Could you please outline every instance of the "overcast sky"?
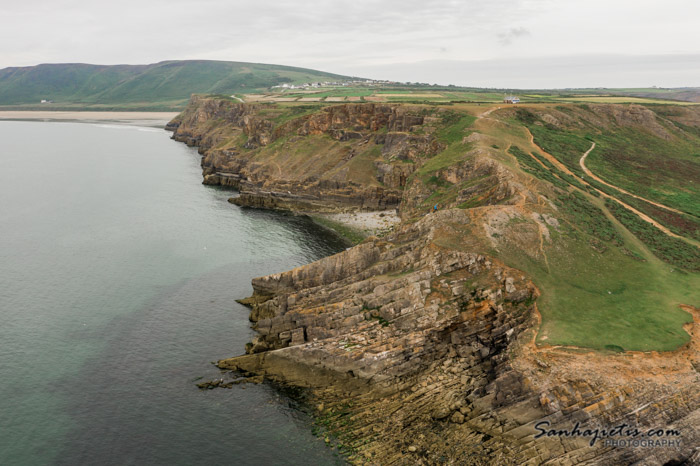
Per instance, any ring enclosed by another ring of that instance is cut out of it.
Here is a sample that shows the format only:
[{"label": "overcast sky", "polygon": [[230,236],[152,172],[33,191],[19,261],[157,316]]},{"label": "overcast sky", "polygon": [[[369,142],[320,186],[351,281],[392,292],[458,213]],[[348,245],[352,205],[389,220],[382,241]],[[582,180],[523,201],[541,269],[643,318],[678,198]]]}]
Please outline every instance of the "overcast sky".
[{"label": "overcast sky", "polygon": [[172,59],[210,59],[283,64],[371,78],[486,87],[567,87],[700,86],[700,0],[403,0],[397,1],[337,0],[111,0],[0,0],[0,68],[45,63],[73,62],[107,64],[143,64]]}]

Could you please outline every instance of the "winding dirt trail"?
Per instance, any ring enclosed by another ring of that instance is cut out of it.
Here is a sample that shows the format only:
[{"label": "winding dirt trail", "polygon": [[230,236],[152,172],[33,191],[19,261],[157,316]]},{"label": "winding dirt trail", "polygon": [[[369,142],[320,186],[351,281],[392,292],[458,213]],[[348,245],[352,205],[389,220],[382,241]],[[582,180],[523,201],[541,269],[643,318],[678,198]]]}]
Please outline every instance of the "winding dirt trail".
[{"label": "winding dirt trail", "polygon": [[585,164],[585,160],[592,151],[596,146],[595,141],[589,150],[585,152],[579,161],[580,166],[586,174],[595,180],[620,192],[635,198],[664,209],[670,211],[680,214],[684,213],[678,210],[642,197],[631,193],[623,189],[609,183],[600,178],[594,174],[587,168]]},{"label": "winding dirt trail", "polygon": [[534,136],[527,127],[524,127],[529,137],[531,145],[537,149],[546,159],[563,172],[567,174],[575,177],[581,181],[585,183],[584,181],[579,178],[561,162],[557,158],[545,151],[539,146],[534,142]]},{"label": "winding dirt trail", "polygon": [[[530,138],[531,144],[548,160],[560,170],[572,176],[581,183],[594,189],[603,197],[614,201],[633,213],[643,220],[651,224],[669,236],[681,239],[695,245],[695,243],[670,231],[669,229],[642,212],[618,199],[596,188],[576,175],[561,162],[553,156],[545,151],[534,142],[534,137],[529,129],[525,128]],[[594,142],[592,146],[582,157],[583,160],[590,153],[595,146]],[[641,199],[646,201],[646,199],[640,198]]]},{"label": "winding dirt trail", "polygon": [[502,107],[498,106],[500,107],[493,107],[483,112],[476,117],[478,118],[484,118],[486,117],[493,112],[500,109]]}]

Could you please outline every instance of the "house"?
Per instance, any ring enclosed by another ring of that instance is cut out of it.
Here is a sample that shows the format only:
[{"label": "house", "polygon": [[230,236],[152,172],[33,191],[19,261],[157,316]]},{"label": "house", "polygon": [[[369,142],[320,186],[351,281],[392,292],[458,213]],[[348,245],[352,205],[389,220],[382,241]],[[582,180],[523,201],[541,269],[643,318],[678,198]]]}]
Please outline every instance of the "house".
[{"label": "house", "polygon": [[503,100],[504,103],[512,104],[516,104],[520,102],[520,99],[516,96],[505,96]]}]

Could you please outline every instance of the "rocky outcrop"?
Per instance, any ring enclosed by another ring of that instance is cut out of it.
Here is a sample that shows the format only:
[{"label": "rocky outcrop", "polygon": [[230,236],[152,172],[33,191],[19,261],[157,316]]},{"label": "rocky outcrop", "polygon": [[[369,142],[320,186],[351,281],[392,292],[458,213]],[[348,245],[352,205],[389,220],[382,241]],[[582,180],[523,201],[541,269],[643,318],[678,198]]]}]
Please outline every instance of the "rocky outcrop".
[{"label": "rocky outcrop", "polygon": [[[400,201],[399,193],[395,190],[382,188],[381,186],[367,187],[352,183],[344,183],[331,180],[308,181],[304,182],[282,181],[266,184],[252,183],[248,180],[243,180],[228,185],[240,190],[240,195],[231,199],[232,203],[242,206],[268,209],[313,212],[331,212],[339,209],[376,210],[384,210],[396,208]],[[217,175],[217,184],[228,181],[221,178]]]},{"label": "rocky outcrop", "polygon": [[[444,224],[467,226],[473,220],[467,211],[451,210],[428,215],[382,239],[372,239],[352,249],[285,273],[254,279],[254,295],[246,300],[258,335],[249,346],[247,355],[218,362],[221,369],[248,372],[284,383],[310,388],[316,413],[341,441],[351,446],[351,462],[359,464],[570,464],[663,464],[670,461],[689,461],[700,438],[697,425],[700,414],[700,378],[692,364],[700,366],[700,342],[695,333],[692,345],[670,355],[638,354],[609,355],[535,346],[533,329],[539,317],[535,305],[538,291],[525,274],[486,256],[442,247],[438,239]],[[663,440],[658,447],[619,447],[613,442]],[[665,432],[650,440],[649,430]],[[620,433],[600,434],[619,426]],[[543,431],[551,434],[535,438]]]},{"label": "rocky outcrop", "polygon": [[416,167],[414,164],[391,164],[379,161],[375,162],[377,173],[377,180],[379,181],[385,186],[389,188],[403,188],[406,184],[411,174],[415,171]]},{"label": "rocky outcrop", "polygon": [[376,138],[377,143],[383,144],[382,150],[382,154],[390,160],[398,159],[404,161],[409,161],[415,163],[422,163],[426,156],[433,156],[446,147],[428,134],[413,134],[402,132],[390,132],[383,135],[378,135]]},{"label": "rocky outcrop", "polygon": [[249,105],[219,99],[194,96],[188,108],[169,125],[175,139],[199,148],[202,158],[204,183],[232,187],[241,193],[231,201],[243,206],[302,211],[381,210],[396,208],[400,202],[402,189],[414,169],[405,162],[436,154],[443,147],[432,134],[434,128],[424,123],[435,123],[424,109],[394,105],[368,104],[351,104],[326,107],[313,112],[294,117],[296,110],[267,105]]},{"label": "rocky outcrop", "polygon": [[[200,147],[205,183],[225,185],[241,191],[232,201],[238,205],[299,211],[372,210],[400,207],[403,223],[386,236],[369,238],[358,246],[291,271],[253,279],[254,295],[245,299],[256,334],[243,355],[217,362],[226,373],[221,379],[201,383],[199,388],[230,387],[249,378],[256,383],[262,378],[308,389],[316,417],[346,446],[351,462],[358,464],[649,464],[692,464],[699,459],[694,449],[700,440],[700,314],[688,307],[696,321],[686,327],[691,337],[689,345],[669,353],[605,353],[533,343],[541,319],[537,306],[539,291],[526,271],[513,268],[512,264],[531,265],[551,272],[546,252],[561,246],[555,239],[574,234],[553,201],[564,191],[517,170],[498,131],[511,125],[488,117],[473,126],[481,132],[458,134],[448,151],[435,135],[445,110],[375,104],[330,106],[312,111],[299,107],[295,118],[276,107],[199,99],[171,125],[177,139]],[[653,132],[667,129],[643,108],[537,109],[537,123],[563,129],[591,124],[643,127]],[[504,263],[508,250],[517,250],[519,261]],[[426,209],[439,202],[440,211],[428,214]],[[650,439],[665,442],[649,448]]]},{"label": "rocky outcrop", "polygon": [[377,132],[383,129],[392,132],[407,132],[420,128],[424,123],[425,117],[417,107],[371,103],[369,104],[339,105],[327,107],[321,111],[313,114],[305,120],[298,134],[304,135],[330,133],[338,131],[367,132]]},{"label": "rocky outcrop", "polygon": [[[465,146],[465,154],[461,161],[435,171],[431,178],[427,179],[413,178],[405,187],[400,209],[403,215],[408,217],[424,214],[425,209],[432,209],[432,205],[425,206],[427,199],[434,199],[441,209],[457,206],[477,207],[478,206],[512,204],[523,197],[532,198],[532,194],[521,184],[517,180],[510,171],[490,157],[491,148],[478,147],[471,150]],[[435,199],[434,193],[438,187],[446,187],[456,192],[453,198]]]},{"label": "rocky outcrop", "polygon": [[642,127],[663,139],[668,140],[672,137],[665,128],[658,122],[656,114],[650,110],[640,105],[630,105],[626,106],[614,105],[596,105],[591,107],[592,111],[614,121],[617,125],[625,127]]}]

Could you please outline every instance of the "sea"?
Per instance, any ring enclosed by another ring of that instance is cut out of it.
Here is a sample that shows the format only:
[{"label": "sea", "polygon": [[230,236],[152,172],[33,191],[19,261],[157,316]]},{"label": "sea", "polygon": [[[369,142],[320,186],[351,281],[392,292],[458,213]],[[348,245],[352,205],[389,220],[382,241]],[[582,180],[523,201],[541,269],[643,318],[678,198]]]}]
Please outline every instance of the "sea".
[{"label": "sea", "polygon": [[237,207],[227,202],[233,192],[201,184],[200,157],[196,150],[174,141],[163,128],[122,124],[30,121],[0,121],[0,465],[322,465],[345,464],[341,456],[313,434],[312,422],[301,405],[285,391],[268,383],[238,385],[230,389],[198,390],[197,383],[220,375],[212,361],[241,354],[253,335],[247,309],[234,301],[252,294],[251,278],[283,271],[343,250],[342,241],[303,217]]}]

